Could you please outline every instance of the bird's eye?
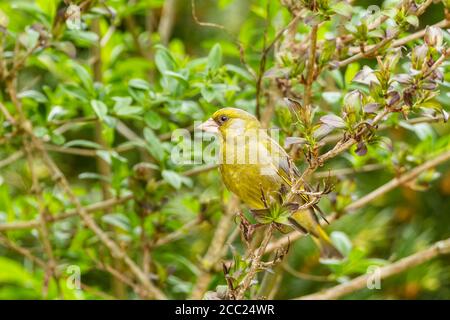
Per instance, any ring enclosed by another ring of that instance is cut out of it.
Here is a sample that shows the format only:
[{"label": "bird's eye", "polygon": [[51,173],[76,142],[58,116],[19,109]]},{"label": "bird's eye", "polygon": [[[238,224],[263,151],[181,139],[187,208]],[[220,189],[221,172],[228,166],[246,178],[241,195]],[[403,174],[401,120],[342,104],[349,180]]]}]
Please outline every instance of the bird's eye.
[{"label": "bird's eye", "polygon": [[221,116],[220,118],[221,122],[224,122],[228,120],[228,117],[226,116]]}]

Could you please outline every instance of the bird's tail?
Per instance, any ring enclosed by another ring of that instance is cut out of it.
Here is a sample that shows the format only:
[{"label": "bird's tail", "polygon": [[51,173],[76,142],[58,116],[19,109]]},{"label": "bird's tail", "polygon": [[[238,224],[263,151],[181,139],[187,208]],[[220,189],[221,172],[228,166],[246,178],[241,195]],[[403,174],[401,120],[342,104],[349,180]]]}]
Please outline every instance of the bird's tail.
[{"label": "bird's tail", "polygon": [[321,226],[312,210],[304,210],[295,212],[289,219],[294,228],[302,232],[311,234],[314,241],[320,249],[322,259],[323,258],[332,259],[343,259],[343,256],[338,250],[332,243],[328,235]]}]

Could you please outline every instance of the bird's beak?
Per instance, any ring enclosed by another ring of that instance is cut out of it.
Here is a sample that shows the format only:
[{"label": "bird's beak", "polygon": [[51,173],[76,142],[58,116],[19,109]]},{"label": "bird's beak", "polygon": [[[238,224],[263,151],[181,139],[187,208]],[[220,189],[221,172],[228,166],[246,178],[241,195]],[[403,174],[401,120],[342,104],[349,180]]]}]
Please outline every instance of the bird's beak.
[{"label": "bird's beak", "polygon": [[218,133],[218,129],[219,127],[217,123],[211,118],[210,118],[195,128],[197,129],[205,132],[212,133]]}]

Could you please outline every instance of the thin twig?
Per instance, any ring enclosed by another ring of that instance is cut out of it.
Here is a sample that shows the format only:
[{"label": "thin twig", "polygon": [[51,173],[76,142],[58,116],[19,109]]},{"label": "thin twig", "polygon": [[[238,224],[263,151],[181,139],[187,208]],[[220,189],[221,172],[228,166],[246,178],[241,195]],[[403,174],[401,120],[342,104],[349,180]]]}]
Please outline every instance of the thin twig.
[{"label": "thin twig", "polygon": [[305,108],[310,108],[310,106],[312,95],[312,85],[314,80],[315,74],[315,62],[316,58],[317,38],[318,26],[314,25],[311,30],[310,43],[310,49],[306,79],[304,90],[304,104]]},{"label": "thin twig", "polygon": [[260,263],[263,256],[269,243],[274,231],[274,227],[271,223],[268,227],[268,230],[265,231],[263,239],[256,253],[251,254],[248,259],[251,263],[250,268],[247,272],[239,287],[238,288],[235,297],[237,301],[243,299],[246,292],[249,288],[251,284],[259,269],[261,268]]},{"label": "thin twig", "polygon": [[[133,199],[133,195],[129,195],[117,198],[113,198],[103,201],[99,202],[83,207],[86,212],[89,213],[105,210],[126,202]],[[0,223],[0,231],[5,231],[20,230],[38,228],[40,223],[40,220],[32,220],[28,221],[18,221],[6,223]],[[71,209],[66,211],[52,215],[48,215],[46,218],[48,223],[55,222],[78,216],[78,213],[76,209]]]},{"label": "thin twig", "polygon": [[[446,151],[438,156],[427,161],[421,165],[406,173],[399,177],[395,178],[379,188],[356,201],[341,210],[339,217],[349,212],[353,211],[366,205],[378,197],[407,182],[417,177],[423,172],[439,165],[449,160],[450,160],[450,151]],[[303,234],[296,232],[292,232],[267,245],[267,252],[273,251],[289,244],[303,236]],[[338,218],[336,214],[333,214],[326,219],[331,222]]]},{"label": "thin twig", "polygon": [[237,197],[233,196],[230,200],[218,224],[215,229],[211,242],[207,251],[201,261],[202,265],[201,274],[197,277],[197,281],[192,292],[191,299],[201,299],[207,289],[212,276],[211,274],[216,264],[222,257],[223,250],[221,249],[227,244],[226,242],[229,230],[232,226],[233,219],[239,204]]},{"label": "thin twig", "polygon": [[[438,242],[426,249],[404,258],[396,262],[380,268],[376,271],[380,280],[394,275],[403,272],[416,266],[431,260],[438,256],[450,254],[450,238]],[[350,281],[336,286],[321,292],[296,298],[296,299],[307,300],[316,300],[335,299],[366,287],[369,281],[374,278],[374,274],[370,273],[358,277]]]},{"label": "thin twig", "polygon": [[397,177],[361,198],[351,204],[345,208],[345,211],[348,212],[354,211],[364,206],[368,203],[372,201],[382,195],[387,193],[395,188],[404,184],[407,182],[412,180],[419,176],[422,173],[430,169],[435,167],[444,162],[450,160],[450,151],[447,151],[433,159],[429,160],[397,178]]},{"label": "thin twig", "polygon": [[7,166],[15,162],[24,156],[24,152],[21,150],[20,150],[9,156],[9,157],[2,160],[0,160],[0,168]]}]

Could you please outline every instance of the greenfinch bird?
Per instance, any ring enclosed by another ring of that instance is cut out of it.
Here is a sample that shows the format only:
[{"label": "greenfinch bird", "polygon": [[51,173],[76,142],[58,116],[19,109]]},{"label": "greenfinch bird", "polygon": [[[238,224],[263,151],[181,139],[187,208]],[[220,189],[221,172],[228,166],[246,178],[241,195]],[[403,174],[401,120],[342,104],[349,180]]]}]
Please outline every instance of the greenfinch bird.
[{"label": "greenfinch bird", "polygon": [[[256,217],[278,205],[279,208],[291,190],[293,184],[301,175],[291,159],[284,149],[274,140],[269,136],[266,130],[262,129],[260,122],[252,115],[244,110],[233,108],[222,108],[214,113],[211,118],[200,125],[198,129],[218,135],[220,143],[219,154],[219,168],[224,185],[245,203]],[[290,209],[285,220],[287,224],[303,233],[310,234],[318,245],[323,258],[342,258],[341,254],[333,245],[329,237],[319,223],[320,209],[315,205],[305,209],[297,209],[308,201],[308,197],[304,195],[296,195],[294,201],[287,205]]]}]

